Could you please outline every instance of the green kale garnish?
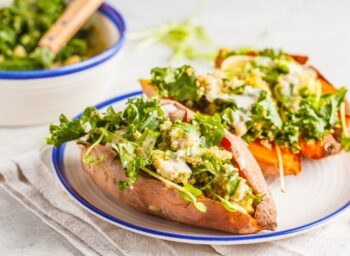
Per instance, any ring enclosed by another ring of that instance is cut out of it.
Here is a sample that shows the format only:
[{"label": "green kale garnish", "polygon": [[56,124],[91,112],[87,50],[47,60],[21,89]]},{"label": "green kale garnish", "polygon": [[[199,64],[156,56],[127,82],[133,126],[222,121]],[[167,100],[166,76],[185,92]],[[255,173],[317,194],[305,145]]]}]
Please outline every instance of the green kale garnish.
[{"label": "green kale garnish", "polygon": [[282,127],[282,121],[277,110],[276,106],[273,101],[269,98],[267,96],[267,92],[263,91],[260,96],[257,102],[252,107],[252,115],[253,115],[252,119],[255,121],[263,119],[269,122],[271,124],[270,125],[274,126],[279,129]]},{"label": "green kale garnish", "polygon": [[[101,144],[114,138],[110,134],[123,127],[128,127],[128,129],[125,133],[126,138],[129,139],[133,138],[133,133],[137,130],[142,133],[148,129],[153,130],[158,128],[160,123],[164,121],[165,119],[164,113],[161,108],[160,101],[156,99],[148,101],[145,97],[128,99],[127,106],[124,111],[117,112],[111,107],[108,108],[105,113],[102,113],[94,107],[87,107],[79,119],[77,119],[70,121],[63,115],[60,116],[60,124],[56,125],[52,124],[50,127],[51,136],[47,138],[47,142],[52,145],[58,146],[65,142],[78,139],[84,135],[89,133],[90,142],[96,141],[103,132],[104,136],[104,139]],[[89,130],[85,131],[84,127],[89,127]]]},{"label": "green kale garnish", "polygon": [[318,115],[316,110],[312,108],[309,104],[305,102],[305,103],[301,105],[299,113],[300,115],[300,121],[299,123],[301,128],[302,134],[303,134],[305,138],[310,139],[314,138],[316,139],[320,139],[326,134],[327,130],[327,122],[323,118]]},{"label": "green kale garnish", "polygon": [[155,99],[149,101],[144,97],[139,97],[137,98],[132,98],[128,100],[127,105],[125,109],[122,114],[122,119],[130,129],[130,135],[137,130],[142,133],[147,129],[154,130],[158,128],[161,122],[162,122],[167,118],[161,108],[161,103],[159,100]]},{"label": "green kale garnish", "polygon": [[[139,144],[130,142],[123,142],[125,143],[112,144],[113,148],[117,151],[121,161],[121,163],[124,169],[127,179],[122,181],[119,181],[119,187],[121,191],[125,190],[127,187],[135,183],[136,182],[139,175],[140,169],[150,164],[150,162],[148,158],[138,155],[137,155],[135,151]],[[149,149],[152,150],[152,148]]]},{"label": "green kale garnish", "polygon": [[59,119],[60,123],[59,125],[50,124],[50,130],[51,136],[47,138],[47,143],[51,145],[53,145],[57,147],[62,144],[69,141],[75,140],[80,138],[86,134],[86,132],[80,120],[78,119],[71,121],[64,115],[62,114]]},{"label": "green kale garnish", "polygon": [[294,121],[290,123],[299,128],[302,137],[306,139],[322,139],[326,134],[330,133],[332,129],[336,125],[340,124],[339,114],[340,106],[344,101],[346,92],[346,88],[342,88],[333,93],[325,94],[318,98],[316,96],[312,96],[304,99],[300,102],[300,106],[298,111],[293,114]]},{"label": "green kale garnish", "polygon": [[327,123],[327,128],[329,129],[333,127],[338,121],[339,123],[339,113],[340,105],[344,102],[347,89],[344,87],[340,88],[336,92],[322,95],[319,101],[318,106],[316,104],[316,109],[317,109],[320,115]]},{"label": "green kale garnish", "polygon": [[[121,188],[125,188],[135,182],[138,176],[140,168],[149,164],[149,157],[157,141],[159,126],[166,118],[161,108],[160,101],[155,99],[149,101],[145,97],[133,98],[128,100],[125,110],[121,112],[115,112],[113,108],[109,107],[104,114],[93,107],[86,108],[80,118],[75,120],[70,121],[63,115],[61,115],[59,125],[52,124],[50,127],[51,136],[47,138],[47,143],[57,147],[65,142],[79,139],[88,134],[87,143],[92,143],[83,158],[84,161],[89,164],[97,164],[101,159],[97,159],[90,154],[91,151],[96,145],[110,143],[115,150],[117,151],[128,180],[121,182]],[[133,134],[137,131],[140,135],[137,137]]]},{"label": "green kale garnish", "polygon": [[191,102],[198,101],[202,97],[203,93],[197,81],[197,77],[194,69],[191,66],[185,65],[181,67],[173,69],[174,68],[155,68],[151,70],[152,77],[151,80],[152,84],[158,88],[158,92],[161,96],[165,97],[169,97],[182,102],[186,102],[191,101]]},{"label": "green kale garnish", "polygon": [[268,97],[266,92],[264,90],[260,95],[259,99],[256,103],[252,105],[250,116],[248,121],[246,122],[247,126],[247,132],[243,137],[246,141],[250,142],[256,139],[266,139],[270,141],[273,141],[278,133],[279,133],[281,129],[283,124],[275,105],[273,101]]},{"label": "green kale garnish", "polygon": [[300,122],[299,116],[298,118],[295,114],[290,113],[286,113],[288,114],[284,115],[283,127],[276,137],[276,143],[285,147],[289,148],[294,152],[296,153],[300,151],[299,138],[300,140],[301,130],[300,125],[297,124]]},{"label": "green kale garnish", "polygon": [[207,146],[211,146],[218,145],[221,141],[223,138],[225,134],[224,127],[221,121],[220,115],[219,114],[215,114],[212,116],[200,114],[198,111],[195,115],[195,120],[201,125],[202,129],[202,134],[205,138]]}]

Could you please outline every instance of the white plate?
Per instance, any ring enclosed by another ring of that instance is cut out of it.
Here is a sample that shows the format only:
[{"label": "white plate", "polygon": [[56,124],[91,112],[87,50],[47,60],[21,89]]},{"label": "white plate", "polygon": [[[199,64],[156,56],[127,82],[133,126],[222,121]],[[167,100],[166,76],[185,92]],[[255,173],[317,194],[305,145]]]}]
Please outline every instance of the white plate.
[{"label": "white plate", "polygon": [[[88,176],[84,173],[80,161],[80,153],[75,143],[71,142],[54,149],[52,155],[53,165],[57,176],[60,182],[69,195],[80,205],[97,216],[111,223],[134,232],[153,237],[181,242],[201,244],[240,244],[255,243],[275,240],[297,235],[324,225],[346,210],[350,205],[350,172],[348,166],[350,157],[344,153],[318,161],[304,161],[303,172],[297,177],[286,177],[286,193],[280,192],[278,179],[269,184],[277,206],[278,216],[278,229],[273,232],[266,232],[250,235],[236,235],[183,225],[138,212],[124,205],[120,202],[113,200],[100,191]],[[127,98],[140,95],[141,91],[120,96],[102,103],[96,107],[103,109],[110,105],[114,105],[116,109],[122,110]]]}]

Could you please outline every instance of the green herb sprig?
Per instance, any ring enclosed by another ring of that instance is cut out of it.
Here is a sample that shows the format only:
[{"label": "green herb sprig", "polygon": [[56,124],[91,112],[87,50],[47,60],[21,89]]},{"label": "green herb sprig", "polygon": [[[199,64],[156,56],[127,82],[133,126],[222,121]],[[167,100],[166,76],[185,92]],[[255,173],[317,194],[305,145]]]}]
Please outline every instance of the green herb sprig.
[{"label": "green herb sprig", "polygon": [[170,62],[186,59],[191,60],[213,60],[215,55],[215,50],[208,50],[211,46],[211,41],[204,28],[200,25],[194,22],[194,19],[186,19],[180,22],[176,22],[170,21],[165,24],[155,28],[135,33],[130,35],[129,39],[133,40],[138,42],[136,49],[139,51],[144,49],[153,44],[158,43],[170,48],[172,52]]}]

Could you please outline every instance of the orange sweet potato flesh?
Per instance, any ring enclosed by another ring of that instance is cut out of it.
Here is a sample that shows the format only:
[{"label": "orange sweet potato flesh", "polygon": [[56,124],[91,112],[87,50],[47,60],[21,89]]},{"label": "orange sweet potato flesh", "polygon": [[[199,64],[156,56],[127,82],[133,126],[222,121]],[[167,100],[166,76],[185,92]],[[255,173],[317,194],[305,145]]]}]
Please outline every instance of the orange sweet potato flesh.
[{"label": "orange sweet potato flesh", "polygon": [[329,93],[333,93],[337,91],[337,88],[326,79],[316,68],[312,67],[317,73],[319,81],[321,82],[322,86],[322,93],[325,94]]},{"label": "orange sweet potato flesh", "polygon": [[[279,163],[276,149],[273,144],[270,149],[261,144],[260,140],[256,140],[248,145],[249,148],[253,155],[256,159],[264,173],[264,176],[273,177],[279,177]],[[284,175],[297,175],[300,173],[302,164],[301,163],[301,154],[295,154],[287,148],[281,148],[282,157],[284,170]]]},{"label": "orange sweet potato flesh", "polygon": [[329,155],[337,154],[337,153],[341,152],[342,148],[341,144],[338,142],[332,134],[328,134],[321,140],[300,141],[301,151],[303,155],[304,156],[310,159],[321,159]]},{"label": "orange sweet potato flesh", "polygon": [[145,79],[141,79],[140,82],[141,87],[143,92],[147,97],[147,98],[151,98],[154,94],[155,95],[157,88],[153,85],[152,85],[150,80]]}]

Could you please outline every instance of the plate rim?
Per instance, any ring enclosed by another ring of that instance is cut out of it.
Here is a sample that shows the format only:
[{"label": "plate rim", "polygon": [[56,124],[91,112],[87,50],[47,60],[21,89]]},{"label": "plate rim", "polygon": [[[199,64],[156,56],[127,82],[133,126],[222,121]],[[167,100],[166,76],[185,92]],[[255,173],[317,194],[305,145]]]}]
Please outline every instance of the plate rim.
[{"label": "plate rim", "polygon": [[[175,240],[179,239],[184,242],[200,243],[217,242],[221,243],[230,242],[247,242],[245,243],[259,242],[259,240],[276,239],[296,235],[299,233],[308,231],[321,226],[334,219],[335,217],[344,212],[350,207],[350,200],[342,206],[331,213],[309,223],[299,226],[287,229],[276,231],[246,235],[187,235],[176,233],[161,231],[155,229],[142,227],[123,220],[111,215],[104,211],[99,209],[85,199],[80,195],[68,181],[65,174],[64,161],[64,154],[66,146],[66,142],[58,147],[53,147],[51,155],[52,164],[55,174],[61,185],[71,198],[84,208],[95,215],[111,223],[131,231],[138,233],[168,240]],[[125,93],[109,99],[94,106],[98,109],[100,109],[132,97],[142,95],[142,91],[137,90],[129,93]],[[81,113],[74,118],[79,118],[82,113]]]}]

